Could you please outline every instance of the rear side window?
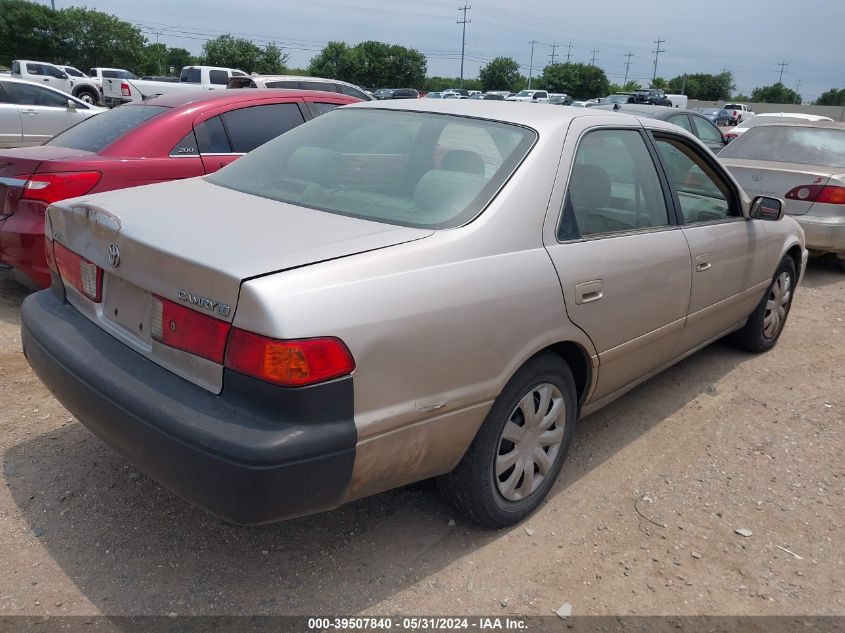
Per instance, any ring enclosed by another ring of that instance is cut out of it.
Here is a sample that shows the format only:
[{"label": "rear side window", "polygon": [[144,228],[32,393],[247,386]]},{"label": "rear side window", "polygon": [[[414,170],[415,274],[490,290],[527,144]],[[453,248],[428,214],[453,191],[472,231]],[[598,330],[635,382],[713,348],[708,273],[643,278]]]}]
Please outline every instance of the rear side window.
[{"label": "rear side window", "polygon": [[181,71],[180,78],[180,82],[193,83],[201,83],[201,73],[200,69],[192,68],[185,68]]},{"label": "rear side window", "polygon": [[370,98],[364,93],[359,89],[343,84],[337,84],[337,87],[342,94],[364,100],[368,100]]},{"label": "rear side window", "polygon": [[72,148],[85,151],[99,152],[131,130],[158,115],[169,109],[163,106],[141,105],[125,105],[89,118],[60,134],[49,141],[46,145]]},{"label": "rear side window", "polygon": [[681,127],[691,133],[694,133],[690,123],[686,115],[678,115],[670,117],[667,120],[668,122]]},{"label": "rear side window", "polygon": [[703,141],[709,143],[723,143],[724,140],[721,134],[715,126],[703,117],[691,116],[697,131],[697,136]]},{"label": "rear side window", "polygon": [[232,152],[231,146],[220,116],[216,116],[198,125],[195,129],[200,154],[227,154]]},{"label": "rear side window", "polygon": [[232,151],[236,153],[246,153],[274,138],[303,123],[304,119],[297,103],[280,104],[254,106],[224,113],[222,117],[232,145]]},{"label": "rear side window", "polygon": [[228,72],[221,70],[211,70],[209,73],[210,83],[217,85],[225,85],[229,82]]},{"label": "rear side window", "polygon": [[169,155],[172,157],[197,156],[199,155],[199,151],[196,136],[192,129],[188,134],[186,134],[174,148],[170,151]]},{"label": "rear side window", "polygon": [[566,199],[563,221],[559,229],[559,239],[564,240],[587,236],[607,234],[668,225],[669,215],[665,198],[655,166],[644,140],[637,130],[600,130],[584,135],[577,150]]},{"label": "rear side window", "polygon": [[43,75],[44,73],[43,66],[40,64],[34,64],[29,63],[25,64],[27,73],[33,75]]},{"label": "rear side window", "polygon": [[284,80],[282,81],[272,81],[265,84],[266,88],[287,89],[298,89],[300,86],[300,81]]},{"label": "rear side window", "polygon": [[4,82],[0,82],[0,103],[12,103],[11,99],[5,90],[4,86]]},{"label": "rear side window", "polygon": [[324,114],[333,110],[343,104],[332,103],[316,102],[312,102],[308,105],[310,105],[312,112],[317,116]]},{"label": "rear side window", "polygon": [[318,91],[337,92],[335,83],[313,81],[302,81],[300,86],[304,89]]}]

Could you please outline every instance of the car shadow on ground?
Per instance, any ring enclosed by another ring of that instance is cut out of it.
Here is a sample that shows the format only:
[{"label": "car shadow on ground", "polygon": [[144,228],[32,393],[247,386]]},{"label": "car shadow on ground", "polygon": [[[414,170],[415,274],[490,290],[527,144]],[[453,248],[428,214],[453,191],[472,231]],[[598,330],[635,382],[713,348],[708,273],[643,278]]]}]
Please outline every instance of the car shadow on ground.
[{"label": "car shadow on ground", "polygon": [[845,273],[835,255],[828,254],[820,257],[811,258],[808,262],[806,272],[801,285],[811,288],[821,288],[836,283],[842,283],[845,279]]},{"label": "car shadow on ground", "polygon": [[12,279],[10,271],[0,270],[0,321],[15,325],[19,325],[20,321],[20,307],[23,301],[30,291]]},{"label": "car shadow on ground", "polygon": [[[424,482],[368,498],[327,513],[268,526],[245,528],[228,525],[193,507],[138,472],[78,423],[68,421],[64,426],[9,448],[4,457],[4,477],[28,527],[66,575],[96,608],[108,615],[198,614],[358,613],[420,582],[509,532],[480,529],[466,522],[441,500],[432,482]],[[718,342],[652,379],[619,400],[579,423],[563,474],[550,495],[549,504],[566,489],[699,396],[705,396],[712,385],[751,356]],[[29,585],[26,569],[20,569],[20,582]],[[606,485],[616,487],[619,483],[610,479]]]}]

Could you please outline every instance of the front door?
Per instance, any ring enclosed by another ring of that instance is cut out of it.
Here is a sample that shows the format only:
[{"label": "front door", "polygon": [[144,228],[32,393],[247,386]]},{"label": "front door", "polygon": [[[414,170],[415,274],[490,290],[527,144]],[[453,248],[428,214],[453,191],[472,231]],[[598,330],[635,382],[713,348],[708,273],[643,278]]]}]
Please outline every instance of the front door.
[{"label": "front door", "polygon": [[4,83],[0,82],[0,148],[16,147],[22,143],[22,132],[20,114],[17,106],[11,101],[11,97],[7,94],[4,87]]},{"label": "front door", "polygon": [[663,162],[683,224],[683,233],[688,242],[692,257],[691,266],[692,285],[688,319],[678,352],[687,351],[718,336],[750,315],[761,298],[774,271],[767,269],[767,249],[766,233],[761,221],[747,220],[742,216],[739,199],[717,162],[688,140],[670,133],[654,132],[655,144]]},{"label": "front door", "polygon": [[22,142],[26,145],[35,145],[43,143],[65,129],[82,120],[82,115],[68,107],[68,97],[60,93],[35,84],[21,83],[6,83],[5,87],[13,102],[17,105],[21,120],[22,134]]},{"label": "front door", "polygon": [[690,288],[690,253],[682,232],[672,218],[668,193],[661,181],[642,129],[603,129],[585,132],[578,142],[555,240],[546,246],[559,276],[568,317],[590,336],[599,355],[599,370],[594,400],[611,394],[668,362],[679,338],[687,311]]}]

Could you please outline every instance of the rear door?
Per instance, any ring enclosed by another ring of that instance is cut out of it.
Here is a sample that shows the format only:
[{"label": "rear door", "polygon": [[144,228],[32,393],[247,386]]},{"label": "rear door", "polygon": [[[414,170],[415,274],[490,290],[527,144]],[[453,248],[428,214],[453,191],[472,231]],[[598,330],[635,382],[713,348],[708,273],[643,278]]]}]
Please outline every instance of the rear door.
[{"label": "rear door", "polygon": [[17,106],[21,117],[22,137],[22,143],[29,145],[35,145],[40,144],[48,140],[58,133],[80,121],[84,117],[79,112],[68,107],[68,97],[60,93],[35,84],[9,83],[5,86],[11,99]]},{"label": "rear door", "polygon": [[199,153],[206,173],[211,173],[232,162],[241,156],[281,134],[303,123],[306,117],[298,99],[283,103],[241,104],[246,107],[232,108],[214,115],[195,125],[195,130]]},{"label": "rear door", "polygon": [[770,269],[766,232],[762,221],[745,219],[742,215],[739,193],[713,155],[685,137],[663,131],[654,131],[654,141],[665,170],[692,257],[690,274],[692,279],[688,316],[679,349],[679,354],[707,342],[748,317],[758,302],[774,271]]},{"label": "rear door", "polygon": [[22,130],[20,113],[16,104],[12,102],[11,98],[7,93],[4,87],[6,83],[0,81],[0,148],[16,147],[22,144]]},{"label": "rear door", "polygon": [[690,288],[690,253],[682,232],[675,221],[669,192],[659,175],[653,152],[641,127],[584,129],[594,117],[575,119],[567,136],[560,182],[568,183],[561,207],[555,213],[559,218],[553,242],[546,231],[546,246],[559,276],[568,318],[586,332],[593,342],[599,355],[598,383],[592,399],[608,396],[666,363],[676,347],[687,311]]}]

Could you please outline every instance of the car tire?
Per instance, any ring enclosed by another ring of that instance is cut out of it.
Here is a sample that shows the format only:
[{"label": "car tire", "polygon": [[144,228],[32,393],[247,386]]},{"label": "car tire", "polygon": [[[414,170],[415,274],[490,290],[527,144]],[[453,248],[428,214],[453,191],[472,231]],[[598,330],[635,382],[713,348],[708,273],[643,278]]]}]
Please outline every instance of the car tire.
[{"label": "car tire", "polygon": [[497,398],[465,456],[454,470],[438,479],[438,485],[442,493],[461,513],[474,522],[483,526],[496,528],[509,526],[519,522],[537,509],[559,476],[569,446],[576,417],[577,399],[574,380],[569,366],[554,353],[542,353],[529,360],[510,380]]},{"label": "car tire", "polygon": [[797,282],[797,273],[795,264],[791,256],[785,256],[774,275],[772,280],[760,302],[749,318],[745,326],[731,335],[731,342],[739,348],[756,353],[768,351],[775,346],[787,320]]},{"label": "car tire", "polygon": [[94,92],[87,90],[83,90],[74,95],[79,99],[87,104],[92,105],[96,105],[97,101],[97,96]]}]

